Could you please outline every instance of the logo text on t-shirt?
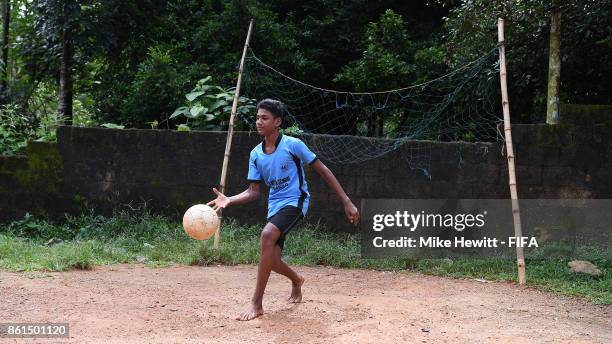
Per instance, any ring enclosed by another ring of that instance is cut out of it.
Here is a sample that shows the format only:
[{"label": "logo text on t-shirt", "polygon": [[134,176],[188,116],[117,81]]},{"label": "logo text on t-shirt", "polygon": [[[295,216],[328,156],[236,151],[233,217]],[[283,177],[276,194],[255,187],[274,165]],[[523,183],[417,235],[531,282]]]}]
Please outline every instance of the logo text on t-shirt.
[{"label": "logo text on t-shirt", "polygon": [[287,187],[289,184],[290,177],[285,177],[283,178],[271,181],[270,184],[270,188],[274,189],[275,190],[281,190]]}]

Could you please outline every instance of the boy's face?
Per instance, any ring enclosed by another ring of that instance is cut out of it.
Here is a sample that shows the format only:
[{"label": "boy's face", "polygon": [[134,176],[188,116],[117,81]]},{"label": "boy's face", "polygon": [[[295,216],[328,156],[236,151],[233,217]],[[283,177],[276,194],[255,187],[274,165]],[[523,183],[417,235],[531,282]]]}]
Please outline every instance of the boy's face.
[{"label": "boy's face", "polygon": [[256,127],[259,134],[263,136],[266,136],[271,134],[279,128],[281,124],[281,120],[279,117],[275,117],[272,113],[267,110],[263,109],[259,109],[257,113]]}]

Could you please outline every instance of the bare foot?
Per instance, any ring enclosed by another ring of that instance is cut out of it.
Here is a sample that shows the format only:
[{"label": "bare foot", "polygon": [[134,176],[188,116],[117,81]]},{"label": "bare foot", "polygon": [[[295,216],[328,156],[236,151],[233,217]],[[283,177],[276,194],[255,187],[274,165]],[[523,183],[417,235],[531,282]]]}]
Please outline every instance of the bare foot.
[{"label": "bare foot", "polygon": [[263,308],[261,305],[257,306],[258,305],[251,304],[247,310],[240,315],[240,316],[236,317],[236,320],[245,321],[249,321],[263,315]]},{"label": "bare foot", "polygon": [[294,303],[300,303],[302,300],[302,293],[301,288],[305,280],[302,276],[299,276],[299,282],[297,283],[293,283],[291,295],[288,300],[289,302]]}]

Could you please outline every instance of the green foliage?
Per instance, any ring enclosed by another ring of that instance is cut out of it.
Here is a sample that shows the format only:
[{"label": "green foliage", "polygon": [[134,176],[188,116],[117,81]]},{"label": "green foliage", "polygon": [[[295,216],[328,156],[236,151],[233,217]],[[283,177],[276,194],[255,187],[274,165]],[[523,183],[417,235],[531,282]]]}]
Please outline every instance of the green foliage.
[{"label": "green foliage", "polygon": [[21,151],[25,148],[28,140],[34,138],[36,133],[36,127],[29,117],[24,116],[19,106],[11,104],[1,106],[0,111],[0,155],[11,155]]},{"label": "green foliage", "polygon": [[[148,47],[162,45],[171,49],[179,79],[187,81],[186,86],[207,75],[212,75],[218,85],[234,85],[237,75],[236,69],[239,62],[249,21],[253,17],[255,24],[250,47],[265,61],[273,61],[274,67],[296,78],[316,85],[333,86],[332,80],[345,64],[358,58],[362,47],[362,38],[368,23],[390,8],[404,14],[417,15],[419,24],[410,26],[410,31],[420,39],[440,30],[441,18],[447,11],[438,6],[392,2],[388,0],[375,3],[360,1],[339,2],[320,0],[304,3],[289,3],[281,1],[264,2],[255,0],[237,1],[204,1],[187,0],[178,2],[168,2],[168,6],[159,6],[146,0],[141,11],[135,11],[128,0],[121,3],[112,0],[108,8],[119,7],[115,14],[123,20],[106,27],[107,37],[116,38],[119,48],[112,47],[102,54],[104,63],[99,75],[100,83],[94,86],[94,93],[99,105],[99,115],[103,121],[139,125],[136,121],[129,122],[133,111],[124,107],[125,96],[131,93],[138,65],[147,58],[146,54]],[[162,126],[175,127],[178,123],[174,119],[167,121],[162,112],[150,112],[147,122],[156,119]],[[149,99],[157,97],[157,93],[144,91],[138,99]],[[183,102],[179,101],[171,104],[173,110]],[[187,93],[188,87],[183,87],[181,94]],[[429,20],[421,20],[421,15],[425,15]],[[144,18],[143,13],[155,14]]]},{"label": "green foliage", "polygon": [[281,129],[281,133],[291,135],[297,135],[303,133],[304,131],[300,129],[298,125],[294,124],[294,125],[284,128]]},{"label": "green foliage", "polygon": [[139,65],[138,70],[132,83],[128,86],[126,99],[122,108],[123,117],[119,122],[132,126],[139,127],[144,127],[146,122],[152,121],[158,119],[166,118],[171,113],[173,105],[179,101],[182,90],[186,81],[181,73],[177,71],[176,61],[172,55],[170,48],[160,46],[149,47],[148,57]]},{"label": "green foliage", "polygon": [[12,234],[19,237],[36,239],[49,237],[52,238],[55,236],[66,237],[67,230],[63,227],[58,227],[41,219],[36,218],[27,212],[23,219],[11,222],[3,228],[3,232]]},{"label": "green foliage", "polygon": [[[380,17],[378,22],[373,22],[368,25],[364,37],[365,45],[361,58],[346,65],[334,80],[344,88],[365,92],[388,90],[400,88],[426,81],[440,76],[447,72],[446,52],[441,46],[435,45],[427,47],[420,47],[418,43],[411,40],[406,23],[402,16],[391,10],[386,10]],[[401,124],[406,121],[406,115],[402,109],[405,105],[386,103],[389,108],[384,117],[375,111],[365,108],[356,117],[358,132],[363,135],[372,136],[392,136]]]},{"label": "green foliage", "polygon": [[432,80],[441,76],[449,72],[449,68],[450,64],[444,44],[436,42],[431,42],[431,46],[422,48],[417,50],[414,55],[415,72],[416,76],[413,83],[417,84]]},{"label": "green foliage", "polygon": [[403,18],[391,10],[387,10],[380,18],[379,22],[369,24],[365,34],[366,47],[364,49],[362,58],[347,65],[336,78],[337,81],[351,85],[356,91],[373,91],[393,88],[408,84],[414,77],[415,67],[412,61],[414,50],[409,38]]},{"label": "green foliage", "polygon": [[[188,128],[192,128],[204,130],[221,130],[226,127],[230,117],[232,108],[233,100],[235,96],[235,89],[228,89],[210,84],[212,77],[209,76],[198,81],[195,87],[185,97],[188,101],[187,105],[177,108],[169,118],[172,119],[181,116],[187,118],[187,123],[183,124],[183,128],[188,124]],[[240,96],[238,100],[237,115],[241,115],[246,116],[255,109],[255,100]],[[238,131],[240,129],[241,123],[236,123]]]},{"label": "green foliage", "polygon": [[0,232],[26,238],[42,243],[54,238],[58,238],[65,241],[75,240],[111,239],[121,237],[136,240],[142,239],[152,241],[157,238],[161,240],[170,238],[182,233],[182,229],[179,224],[174,223],[164,216],[153,214],[147,207],[142,206],[133,209],[129,208],[116,210],[111,217],[104,217],[91,211],[75,216],[66,215],[62,221],[55,223],[26,214],[23,219],[0,225]]},{"label": "green foliage", "polygon": [[365,44],[361,58],[346,65],[341,72],[336,76],[335,81],[345,84],[353,90],[362,91],[378,91],[404,87],[438,77],[447,71],[447,62],[446,53],[442,45],[436,45],[434,40],[425,42],[430,46],[420,47],[422,43],[414,42],[411,38],[407,28],[407,24],[403,17],[391,10],[387,11],[381,15],[378,22],[371,22],[367,27],[364,38]]},{"label": "green foliage", "polygon": [[[542,0],[510,1],[497,0],[402,2],[387,0],[372,2],[357,0],[344,1],[318,0],[303,2],[245,0],[241,1],[193,0],[104,0],[63,1],[55,0],[11,0],[9,86],[3,93],[7,103],[19,104],[28,117],[48,124],[49,141],[53,139],[53,119],[57,106],[57,78],[60,67],[62,33],[67,32],[74,49],[73,60],[75,122],[79,108],[87,112],[87,126],[109,122],[144,128],[156,120],[160,127],[175,128],[179,118],[169,119],[174,110],[184,102],[182,96],[203,76],[212,75],[218,85],[234,85],[249,20],[254,17],[255,24],[250,45],[260,58],[284,73],[302,81],[326,88],[375,91],[419,83],[437,77],[474,59],[495,46],[497,15],[506,18],[506,39],[511,113],[525,121],[536,120],[546,103],[547,57],[550,3]],[[579,0],[571,2],[560,2],[562,13],[562,102],[610,104],[611,69],[605,67],[612,64],[612,10],[605,0]],[[377,130],[393,130],[399,120],[386,118]],[[397,111],[387,117],[401,117],[403,113]],[[359,123],[369,130],[373,130],[373,124]],[[219,121],[202,125],[220,126]],[[259,80],[264,90],[266,80]],[[359,114],[363,121],[369,114]]]},{"label": "green foliage", "polygon": [[[25,148],[28,141],[54,142],[56,138],[56,128],[64,122],[62,116],[56,112],[57,102],[55,98],[57,95],[56,88],[46,83],[40,83],[32,92],[28,106],[24,108],[20,104],[11,103],[2,105],[0,109],[0,154],[16,154]],[[88,95],[80,94],[74,101],[73,121],[72,125],[76,126],[89,127],[97,125],[91,115],[92,99]]]},{"label": "green foliage", "polygon": [[[505,21],[505,42],[507,53],[507,65],[509,88],[509,96],[512,106],[512,113],[523,121],[543,122],[545,117],[548,70],[548,43],[550,27],[550,15],[555,8],[549,1],[537,0],[518,1],[488,0],[464,1],[451,11],[445,24],[447,47],[455,68],[490,50],[497,45],[497,18],[502,17]],[[609,38],[612,33],[612,7],[600,0],[580,0],[569,2],[559,2],[561,13],[561,62],[562,103],[590,103],[609,104],[612,100],[600,95],[612,93],[610,83],[603,81],[612,78],[612,70],[602,67],[612,63],[612,57]]]},{"label": "green foliage", "polygon": [[20,106],[15,104],[6,104],[1,106],[0,111],[0,155],[11,155],[19,153],[23,151],[27,145],[27,141],[55,141],[55,132],[58,122],[52,120],[47,116],[40,119],[27,116]]}]

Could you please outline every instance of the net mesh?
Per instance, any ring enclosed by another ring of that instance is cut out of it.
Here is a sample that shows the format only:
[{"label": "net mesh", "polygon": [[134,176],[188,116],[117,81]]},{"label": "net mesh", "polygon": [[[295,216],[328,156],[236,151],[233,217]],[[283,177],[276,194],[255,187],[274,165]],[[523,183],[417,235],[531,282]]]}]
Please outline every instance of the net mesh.
[{"label": "net mesh", "polygon": [[[307,144],[323,161],[341,164],[365,162],[401,148],[401,157],[407,161],[412,168],[427,170],[430,164],[432,145],[440,141],[489,142],[502,140],[497,124],[502,123],[499,84],[498,49],[493,49],[477,59],[441,77],[422,83],[398,89],[375,92],[348,92],[320,88],[294,79],[262,61],[251,50],[247,57],[243,74],[243,94],[247,97],[256,99],[271,98],[282,101],[286,106],[284,125],[289,133],[305,133],[322,134],[308,138]],[[255,115],[239,115],[253,130],[255,125]]]}]

